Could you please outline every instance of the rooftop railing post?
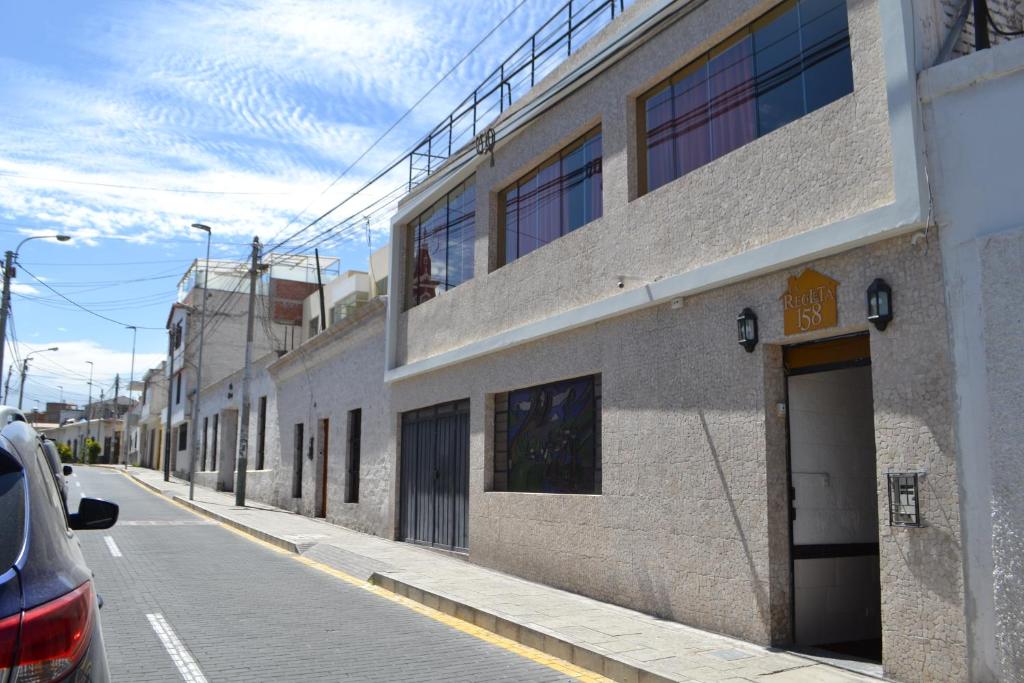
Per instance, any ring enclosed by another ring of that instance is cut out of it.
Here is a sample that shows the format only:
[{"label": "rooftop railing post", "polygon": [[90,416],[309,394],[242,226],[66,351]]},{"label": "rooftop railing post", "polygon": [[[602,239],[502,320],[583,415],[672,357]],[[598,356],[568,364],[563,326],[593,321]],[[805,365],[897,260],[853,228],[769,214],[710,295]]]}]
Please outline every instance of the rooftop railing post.
[{"label": "rooftop railing post", "polygon": [[474,138],[476,137],[477,131],[477,101],[478,91],[475,89],[473,92],[473,106],[472,125],[472,129]]},{"label": "rooftop railing post", "polygon": [[535,84],[535,71],[536,49],[536,34],[531,35],[531,58],[530,62],[531,74],[531,89]]},{"label": "rooftop railing post", "polygon": [[410,193],[413,187],[412,181],[413,171],[413,160],[412,162],[414,152],[410,153],[408,161],[409,161],[409,179],[408,184]]},{"label": "rooftop railing post", "polygon": [[449,116],[448,147],[448,155],[450,158],[452,151],[452,139],[454,120],[453,118],[454,112]]},{"label": "rooftop railing post", "polygon": [[428,149],[427,154],[427,167],[426,172],[428,177],[431,173],[432,151],[432,138],[434,134],[430,133],[427,138]]},{"label": "rooftop railing post", "polygon": [[504,84],[505,80],[504,75],[504,63],[502,63],[500,69],[499,94],[499,113],[503,112],[504,106]]},{"label": "rooftop railing post", "polygon": [[567,51],[567,56],[570,56],[572,51],[573,14],[573,0],[569,0],[567,4],[568,12],[568,20],[567,43],[568,48]]}]

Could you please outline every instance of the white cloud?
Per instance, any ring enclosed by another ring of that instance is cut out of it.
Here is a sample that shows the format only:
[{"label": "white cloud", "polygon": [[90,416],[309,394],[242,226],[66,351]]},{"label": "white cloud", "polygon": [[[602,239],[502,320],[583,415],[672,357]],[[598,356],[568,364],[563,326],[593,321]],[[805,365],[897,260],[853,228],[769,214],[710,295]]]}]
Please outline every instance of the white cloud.
[{"label": "white cloud", "polygon": [[40,295],[41,293],[39,289],[29,284],[12,282],[10,286],[10,289],[12,293],[24,295]]}]

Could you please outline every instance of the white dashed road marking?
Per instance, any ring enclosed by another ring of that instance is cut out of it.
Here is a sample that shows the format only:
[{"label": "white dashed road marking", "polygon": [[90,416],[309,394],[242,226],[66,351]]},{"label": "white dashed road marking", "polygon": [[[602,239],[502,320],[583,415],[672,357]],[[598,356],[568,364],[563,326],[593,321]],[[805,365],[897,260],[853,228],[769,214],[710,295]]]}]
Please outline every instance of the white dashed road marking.
[{"label": "white dashed road marking", "polygon": [[161,613],[145,615],[184,679],[188,683],[207,683],[207,680],[191,655]]},{"label": "white dashed road marking", "polygon": [[111,536],[105,536],[104,539],[112,556],[115,557],[123,557],[122,553],[114,540]]}]

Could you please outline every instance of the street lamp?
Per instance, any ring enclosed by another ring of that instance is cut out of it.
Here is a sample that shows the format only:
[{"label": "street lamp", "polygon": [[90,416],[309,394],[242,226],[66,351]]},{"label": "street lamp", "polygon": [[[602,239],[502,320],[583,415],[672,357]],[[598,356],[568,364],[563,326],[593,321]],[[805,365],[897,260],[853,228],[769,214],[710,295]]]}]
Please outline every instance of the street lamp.
[{"label": "street lamp", "polygon": [[202,305],[200,311],[200,328],[198,361],[191,419],[190,440],[189,489],[189,500],[194,500],[194,480],[196,457],[198,442],[199,408],[202,375],[206,303],[209,295],[208,290],[210,248],[212,231],[209,226],[199,223],[193,223],[190,227],[206,232],[207,236],[206,263],[205,263],[202,293]]},{"label": "street lamp", "polygon": [[[91,404],[94,363],[91,361],[84,361],[90,365],[90,374],[88,384],[89,388],[87,408],[86,419],[88,424],[92,414]],[[87,427],[87,433],[89,430],[87,425]]]},{"label": "street lamp", "polygon": [[20,411],[22,408],[24,391],[24,387],[27,375],[29,361],[32,355],[36,353],[58,351],[59,347],[51,347],[46,349],[41,349],[28,353],[23,360],[23,365],[21,375],[21,380],[19,389],[18,408]]},{"label": "street lamp", "polygon": [[52,235],[32,236],[24,239],[18,244],[15,251],[6,251],[3,278],[2,299],[0,299],[0,370],[3,366],[4,356],[4,349],[6,342],[6,327],[8,315],[10,308],[10,286],[11,280],[14,276],[13,264],[16,260],[21,247],[28,241],[36,239],[55,239],[60,242],[65,242],[71,239],[70,235],[62,234]]}]

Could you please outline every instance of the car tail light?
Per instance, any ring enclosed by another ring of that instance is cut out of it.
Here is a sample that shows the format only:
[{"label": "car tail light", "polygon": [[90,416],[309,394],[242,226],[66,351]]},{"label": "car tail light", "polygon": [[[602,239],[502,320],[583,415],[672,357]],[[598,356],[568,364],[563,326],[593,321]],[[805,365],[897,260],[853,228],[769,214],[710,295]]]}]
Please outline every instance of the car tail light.
[{"label": "car tail light", "polygon": [[23,613],[16,663],[19,683],[41,683],[59,680],[77,664],[87,648],[91,634],[94,597],[91,581],[87,581],[76,589],[57,599],[36,607]]},{"label": "car tail light", "polygon": [[0,681],[6,680],[6,676],[15,658],[15,649],[17,645],[21,616],[20,612],[0,620]]}]

